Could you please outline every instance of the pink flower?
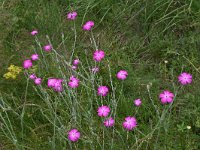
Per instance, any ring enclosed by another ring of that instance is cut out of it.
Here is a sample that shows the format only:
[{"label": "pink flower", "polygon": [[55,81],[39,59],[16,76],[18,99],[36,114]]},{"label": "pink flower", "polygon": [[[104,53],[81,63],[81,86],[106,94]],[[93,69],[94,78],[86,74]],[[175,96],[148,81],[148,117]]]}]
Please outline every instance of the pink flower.
[{"label": "pink flower", "polygon": [[33,30],[31,33],[32,36],[33,34],[33,36],[39,33],[38,32],[37,30]]},{"label": "pink flower", "polygon": [[56,81],[54,83],[53,89],[58,92],[61,92],[63,89],[62,85],[63,79],[56,79]]},{"label": "pink flower", "polygon": [[70,82],[68,82],[68,85],[72,88],[77,88],[79,85],[80,80],[79,79],[74,77],[75,76],[71,76],[70,78]]},{"label": "pink flower", "polygon": [[107,86],[99,86],[98,89],[98,95],[102,96],[106,96],[109,90]]},{"label": "pink flower", "polygon": [[105,52],[102,50],[96,50],[93,54],[93,59],[98,62],[102,60],[105,56]]},{"label": "pink flower", "polygon": [[162,92],[159,96],[160,99],[163,104],[170,103],[173,101],[174,95],[174,94],[169,91],[166,90]]},{"label": "pink flower", "polygon": [[56,92],[61,92],[63,89],[62,85],[63,79],[49,78],[47,84],[49,88],[53,88]]},{"label": "pink flower", "polygon": [[34,82],[36,85],[40,85],[42,83],[42,79],[40,78],[36,78],[34,81]]},{"label": "pink flower", "polygon": [[28,77],[32,80],[33,80],[37,78],[35,74],[32,74]]},{"label": "pink flower", "polygon": [[135,101],[134,99],[134,103],[136,106],[140,106],[142,103],[142,101],[140,99],[136,99]]},{"label": "pink flower", "polygon": [[75,66],[79,64],[80,63],[79,59],[75,59],[73,62],[74,67]]},{"label": "pink flower", "polygon": [[56,78],[49,78],[47,84],[49,88],[54,87],[55,84],[57,80]]},{"label": "pink flower", "polygon": [[98,111],[98,116],[103,117],[107,117],[110,111],[110,108],[107,106],[101,106],[100,108],[99,106],[97,113]]},{"label": "pink flower", "polygon": [[87,21],[83,26],[83,30],[88,30],[86,31],[92,30],[90,29],[94,26],[94,22],[92,21]]},{"label": "pink flower", "polygon": [[77,15],[77,12],[71,12],[67,14],[67,19],[70,20],[75,20]]},{"label": "pink flower", "polygon": [[71,129],[68,133],[68,139],[73,142],[75,142],[79,140],[80,136],[80,132],[76,129]]},{"label": "pink flower", "polygon": [[116,75],[119,80],[125,80],[126,79],[128,75],[127,71],[123,70],[120,70]]},{"label": "pink flower", "polygon": [[52,50],[52,46],[50,44],[45,46],[44,45],[43,49],[48,52]]},{"label": "pink flower", "polygon": [[24,61],[23,64],[24,69],[28,69],[32,67],[33,65],[31,60],[28,59]]},{"label": "pink flower", "polygon": [[37,54],[33,54],[31,57],[32,60],[34,61],[39,59],[39,55]]},{"label": "pink flower", "polygon": [[191,84],[192,82],[192,75],[188,73],[184,72],[185,73],[181,73],[178,77],[178,81],[183,85]]},{"label": "pink flower", "polygon": [[115,121],[111,116],[110,118],[105,120],[104,123],[104,124],[106,127],[110,127],[114,126]]},{"label": "pink flower", "polygon": [[97,67],[95,67],[90,70],[94,73],[95,73],[99,72],[99,68]]},{"label": "pink flower", "polygon": [[129,117],[126,117],[124,122],[123,123],[123,127],[128,130],[132,130],[133,129],[137,126],[137,122],[135,117],[127,116]]},{"label": "pink flower", "polygon": [[74,70],[78,69],[76,68],[78,67],[73,65],[72,68]]}]

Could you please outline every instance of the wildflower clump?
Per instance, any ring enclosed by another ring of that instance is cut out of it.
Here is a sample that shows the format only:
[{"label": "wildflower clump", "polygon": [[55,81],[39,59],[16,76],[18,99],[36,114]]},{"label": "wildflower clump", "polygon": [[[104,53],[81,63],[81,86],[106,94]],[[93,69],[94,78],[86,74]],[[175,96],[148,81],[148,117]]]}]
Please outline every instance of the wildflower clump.
[{"label": "wildflower clump", "polygon": [[3,75],[4,78],[9,79],[16,79],[17,75],[22,71],[22,68],[11,64],[8,68],[8,72]]},{"label": "wildflower clump", "polygon": [[[93,75],[103,68],[101,62],[107,60],[106,51],[97,48],[97,46],[95,43],[95,49],[91,55],[91,60],[93,59],[92,63],[90,63],[87,58],[86,61],[88,66],[84,66],[85,62],[82,58],[78,56],[73,59],[74,54],[75,44],[71,55],[70,60],[68,60],[60,54],[56,52],[56,47],[50,44],[48,44],[41,47],[42,51],[50,52],[52,55],[53,61],[62,62],[62,64],[58,66],[59,72],[55,72],[58,70],[54,70],[55,74],[61,72],[62,77],[56,78],[48,78],[47,83],[47,87],[59,93],[58,95],[61,96],[66,103],[72,111],[70,111],[73,125],[78,125],[77,121],[79,117],[79,108],[83,109],[82,106],[82,101],[78,101],[84,93],[92,96],[88,99],[91,100],[91,110],[95,104],[92,100],[94,97],[98,106],[96,112],[96,116],[101,118],[102,125],[108,128],[118,124],[117,114],[117,105],[121,98],[116,101],[115,94],[118,89],[117,84],[113,84],[112,80],[112,76],[119,80],[123,84],[130,74],[129,75],[128,70],[118,70],[113,76],[109,67],[110,83],[106,81],[106,86],[100,74]],[[27,59],[23,61],[23,66],[26,72],[33,73],[29,75],[29,79],[33,80],[36,85],[40,85],[44,82],[46,77],[42,76],[41,78],[37,77],[34,73],[27,69],[32,68],[36,60],[42,60],[37,53],[31,55],[31,59]],[[132,131],[141,123],[135,118],[139,118],[128,114],[122,121],[121,126],[127,131]],[[177,91],[172,92],[168,90],[164,90],[161,94],[157,93],[161,104],[168,104],[172,105],[174,101],[177,94]],[[184,72],[178,76],[178,82],[183,85],[191,84],[193,78],[191,74]],[[72,128],[68,133],[68,137],[69,141],[74,142],[78,141],[80,138],[82,133],[75,128]],[[94,21],[88,21],[83,25],[82,29],[86,31],[92,30],[94,26]],[[145,102],[139,98],[132,101],[135,107],[142,107],[144,106],[143,102]],[[77,16],[77,12],[70,12],[66,15],[68,20],[75,20]],[[63,68],[61,67],[66,65],[70,67],[69,71],[67,68],[66,72],[62,72]],[[148,93],[152,83],[149,83],[147,86]],[[99,106],[98,98],[101,100],[101,106]],[[165,111],[162,112],[168,112],[168,108],[164,107]],[[33,31],[32,36],[38,33]],[[107,101],[103,101],[105,96]],[[91,75],[86,71],[90,71]],[[123,93],[123,85],[121,91]],[[87,108],[87,112],[91,113]],[[93,32],[91,32],[92,36],[93,39]],[[74,32],[75,30],[75,23],[74,25]],[[137,116],[137,109],[135,114]],[[103,139],[104,137],[104,130],[103,132]],[[78,66],[82,66],[79,69]],[[84,73],[80,72],[84,70]],[[65,94],[66,91],[69,94]],[[60,104],[63,101],[59,101]],[[85,111],[81,111],[82,114]],[[68,98],[70,100],[68,103]],[[151,103],[155,106],[153,102]],[[53,110],[53,115],[55,114]],[[151,100],[151,96],[149,96]],[[75,36],[76,38],[76,31]],[[162,116],[165,114],[163,113]],[[167,63],[167,61],[164,62]],[[46,97],[43,98],[46,99]],[[159,110],[158,113],[159,116]],[[114,129],[113,132],[114,135]]]}]

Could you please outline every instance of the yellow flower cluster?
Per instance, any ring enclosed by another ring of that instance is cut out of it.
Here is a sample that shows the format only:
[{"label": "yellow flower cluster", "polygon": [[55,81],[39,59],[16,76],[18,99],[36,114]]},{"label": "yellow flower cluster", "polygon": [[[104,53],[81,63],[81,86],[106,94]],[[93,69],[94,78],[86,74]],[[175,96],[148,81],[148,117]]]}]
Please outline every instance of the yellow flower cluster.
[{"label": "yellow flower cluster", "polygon": [[8,66],[8,72],[3,75],[3,77],[7,79],[11,78],[12,79],[16,79],[17,75],[22,71],[22,68],[11,64],[9,68]]}]

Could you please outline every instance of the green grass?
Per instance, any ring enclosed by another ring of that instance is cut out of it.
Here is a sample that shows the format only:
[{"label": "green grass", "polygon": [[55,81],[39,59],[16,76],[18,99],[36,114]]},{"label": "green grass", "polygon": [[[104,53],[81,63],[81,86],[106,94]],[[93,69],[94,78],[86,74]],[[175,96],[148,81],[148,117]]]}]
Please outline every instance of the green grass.
[{"label": "green grass", "polygon": [[[44,0],[36,0],[32,1],[24,0],[1,0],[0,5],[0,57],[0,85],[0,149],[32,149],[36,150],[57,149],[130,149],[196,150],[200,149],[200,94],[199,90],[200,80],[200,16],[200,5],[198,0],[114,0],[77,0],[73,1],[59,0],[52,1]],[[37,52],[42,58],[41,47],[51,42],[56,52],[44,53],[44,58],[35,63],[37,69],[36,74],[44,79],[42,86],[36,86],[21,73],[16,80],[6,80],[3,76],[11,63],[16,65],[21,66],[24,59],[29,58],[32,53]],[[180,89],[173,104],[163,106],[158,99],[159,93],[167,89],[175,93],[180,86],[176,77],[183,71],[193,74],[193,83]],[[70,74],[75,74],[81,79],[81,84],[77,90],[71,90],[65,85],[63,94],[56,93],[46,87],[48,77],[64,78],[67,83]],[[114,128],[108,129],[101,124],[103,120],[97,116],[96,110],[101,103],[111,106],[112,115],[116,115],[116,123]],[[106,58],[99,64],[100,72],[95,76],[91,75],[87,68],[93,66],[92,53],[96,49],[95,42],[98,48],[106,51]],[[128,134],[121,126],[125,116],[136,116],[139,126]],[[73,49],[75,50],[74,57],[79,57],[81,64],[78,71],[79,75],[75,72],[70,71],[68,64]],[[77,128],[81,133],[81,139],[75,143],[71,143],[67,138],[67,132],[72,128]],[[101,84],[109,86],[110,94],[102,100],[96,96],[96,87]],[[115,75],[121,69],[126,69],[129,74],[128,78],[123,82],[116,80]],[[95,21],[95,26],[92,32],[83,32],[81,26],[88,20]],[[79,13],[75,23],[66,20],[66,14],[73,9]],[[133,100],[137,98],[141,98],[143,103],[139,108],[134,107]],[[34,29],[38,29],[39,33],[36,40],[29,33]],[[186,128],[191,125],[191,129]]]}]

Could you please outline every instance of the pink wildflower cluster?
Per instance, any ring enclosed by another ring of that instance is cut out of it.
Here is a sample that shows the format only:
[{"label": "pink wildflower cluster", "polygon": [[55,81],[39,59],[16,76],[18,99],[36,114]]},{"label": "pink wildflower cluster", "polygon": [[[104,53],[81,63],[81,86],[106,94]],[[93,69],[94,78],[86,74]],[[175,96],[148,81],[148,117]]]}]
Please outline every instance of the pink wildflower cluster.
[{"label": "pink wildflower cluster", "polygon": [[[110,111],[111,111],[109,106],[103,105],[104,106],[100,106],[97,111],[98,115],[98,116],[103,117],[107,117],[109,115]],[[103,126],[110,127],[114,126],[115,121],[112,117],[108,117],[110,118],[104,120],[103,124],[105,125]]]},{"label": "pink wildflower cluster", "polygon": [[33,80],[36,85],[40,85],[42,83],[42,79],[37,77],[35,74],[32,74],[28,77],[32,80]]},{"label": "pink wildflower cluster", "polygon": [[35,61],[39,59],[39,55],[37,54],[32,54],[31,57],[31,59],[28,59],[24,60],[23,64],[23,68],[26,69],[28,69],[32,67],[33,66],[33,62],[31,61]]},{"label": "pink wildflower cluster", "polygon": [[[104,119],[103,123],[105,127],[110,127],[114,126],[115,122],[115,118],[113,119],[110,114],[111,110],[109,106],[105,105],[103,105],[97,108],[97,115],[102,118]],[[126,116],[122,124],[123,128],[129,131],[134,130],[137,126],[137,121],[135,117],[133,116]],[[51,78],[49,78],[47,84],[49,88],[53,88],[55,91],[59,92],[63,91],[63,79]],[[172,103],[175,97],[173,93],[168,90],[164,90],[163,92],[159,94],[159,98],[162,104]],[[192,75],[188,73],[184,72],[178,76],[178,82],[183,85],[191,84],[192,82]],[[68,132],[68,139],[73,142],[79,141],[81,134],[76,128],[72,129]],[[105,52],[102,50],[98,50],[98,49],[94,51],[93,55],[93,59],[95,62],[99,62],[103,60],[105,57]],[[24,69],[28,69],[32,67],[32,61],[35,61],[39,59],[39,58],[38,54],[33,54],[30,59],[24,60],[23,65]],[[97,95],[104,97],[108,95],[110,89],[106,86],[99,86],[97,90]],[[77,88],[79,85],[80,80],[74,76],[71,76],[68,83],[69,87],[73,88]],[[116,78],[120,80],[125,80],[128,76],[128,72],[125,70],[121,70],[116,73]],[[83,25],[82,29],[87,31],[91,30],[94,26],[94,22],[92,21],[88,21]],[[41,84],[42,80],[41,78],[37,78],[35,74],[31,74],[29,77],[32,81],[33,79],[36,85],[37,85]],[[67,15],[67,19],[70,20],[75,20],[77,16],[77,12],[69,12]],[[72,69],[77,69],[79,63],[80,63],[79,59],[74,59],[72,65],[73,63]],[[142,102],[139,98],[133,101],[134,105],[138,107],[141,106]],[[52,45],[49,44],[45,46],[44,45],[43,49],[48,52],[52,50]],[[95,67],[91,69],[91,73],[95,73],[99,71],[99,67]],[[35,35],[39,33],[35,30],[31,32],[31,35]]]},{"label": "pink wildflower cluster", "polygon": [[[162,104],[171,103],[173,102],[175,95],[171,92],[167,90],[163,91],[162,93],[160,93],[159,97]],[[182,73],[178,76],[178,82],[179,82],[183,85],[191,84],[192,82],[192,75],[188,73],[184,72]]]}]

